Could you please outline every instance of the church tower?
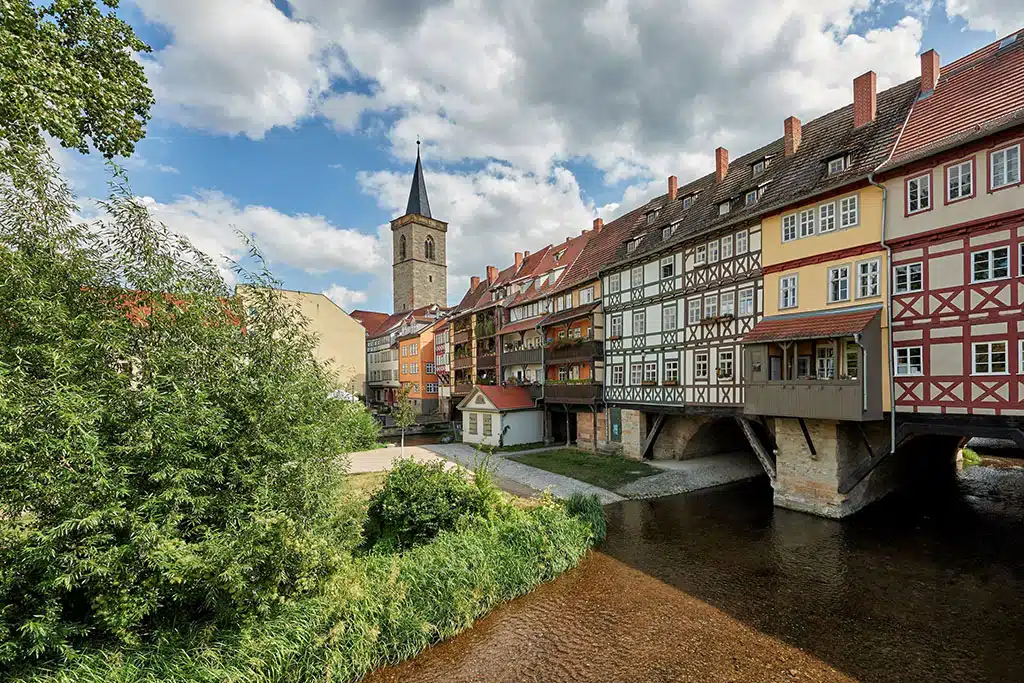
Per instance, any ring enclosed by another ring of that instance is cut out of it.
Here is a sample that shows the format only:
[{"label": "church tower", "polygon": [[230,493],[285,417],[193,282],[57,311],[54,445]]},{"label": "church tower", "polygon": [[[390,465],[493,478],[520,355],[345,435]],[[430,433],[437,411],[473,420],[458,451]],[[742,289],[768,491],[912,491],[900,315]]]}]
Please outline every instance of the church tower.
[{"label": "church tower", "polygon": [[417,158],[405,215],[390,221],[393,237],[393,282],[394,312],[401,312],[432,304],[447,307],[447,286],[446,241],[447,223],[433,219],[431,215],[419,151],[418,141]]}]

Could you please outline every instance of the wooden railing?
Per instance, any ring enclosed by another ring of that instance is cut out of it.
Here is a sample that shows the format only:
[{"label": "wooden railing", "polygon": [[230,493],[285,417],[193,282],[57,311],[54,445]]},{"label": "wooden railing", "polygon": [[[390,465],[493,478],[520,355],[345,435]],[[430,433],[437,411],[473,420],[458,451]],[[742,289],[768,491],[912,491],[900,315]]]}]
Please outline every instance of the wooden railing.
[{"label": "wooden railing", "polygon": [[544,397],[546,401],[574,403],[592,403],[601,399],[603,386],[599,384],[559,384],[547,383],[544,387]]},{"label": "wooden railing", "polygon": [[603,357],[603,342],[595,340],[589,340],[579,343],[555,343],[545,352],[545,362],[550,363],[572,361],[590,361]]}]

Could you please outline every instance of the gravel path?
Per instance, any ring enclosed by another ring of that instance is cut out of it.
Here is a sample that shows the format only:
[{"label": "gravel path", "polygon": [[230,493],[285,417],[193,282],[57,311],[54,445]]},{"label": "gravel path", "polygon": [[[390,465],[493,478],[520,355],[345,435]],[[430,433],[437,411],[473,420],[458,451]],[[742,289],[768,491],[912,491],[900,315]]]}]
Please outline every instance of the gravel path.
[{"label": "gravel path", "polygon": [[651,466],[665,470],[661,473],[637,480],[617,489],[617,493],[628,498],[635,499],[653,498],[678,494],[754,478],[764,474],[764,470],[752,454],[743,453],[708,456],[680,461],[647,461]]},{"label": "gravel path", "polygon": [[[495,476],[499,479],[518,483],[537,491],[549,490],[556,497],[565,498],[575,492],[597,495],[603,504],[618,502],[624,500],[622,496],[610,491],[561,475],[549,472],[507,459],[503,455],[495,453],[491,458]],[[422,447],[472,470],[479,456],[476,450],[466,444],[436,444]]]}]

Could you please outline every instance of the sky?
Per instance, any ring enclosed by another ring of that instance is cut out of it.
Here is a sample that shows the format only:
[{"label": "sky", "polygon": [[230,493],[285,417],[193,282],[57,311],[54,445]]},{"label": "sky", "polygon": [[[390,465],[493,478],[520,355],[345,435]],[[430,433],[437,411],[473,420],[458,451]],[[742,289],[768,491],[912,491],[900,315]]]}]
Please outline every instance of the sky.
[{"label": "sky", "polygon": [[[391,311],[391,220],[404,213],[419,138],[433,217],[447,222],[449,303],[458,302],[473,275],[512,263],[514,251],[538,249],[589,228],[595,216],[609,220],[664,192],[667,175],[677,175],[682,185],[713,170],[714,148],[724,145],[734,158],[781,136],[784,118],[796,114],[803,122],[852,102],[852,79],[874,69],[881,90],[919,75],[919,53],[934,47],[946,64],[1024,26],[1024,1],[1001,0],[572,0],[122,0],[118,12],[153,49],[139,56],[157,100],[146,136],[130,159],[119,160],[129,173],[133,190],[159,219],[216,258],[240,258],[245,250],[235,231],[253,235],[285,288],[325,293],[343,308]],[[100,156],[60,150],[55,153],[87,215],[90,204],[105,194],[108,174]]]}]

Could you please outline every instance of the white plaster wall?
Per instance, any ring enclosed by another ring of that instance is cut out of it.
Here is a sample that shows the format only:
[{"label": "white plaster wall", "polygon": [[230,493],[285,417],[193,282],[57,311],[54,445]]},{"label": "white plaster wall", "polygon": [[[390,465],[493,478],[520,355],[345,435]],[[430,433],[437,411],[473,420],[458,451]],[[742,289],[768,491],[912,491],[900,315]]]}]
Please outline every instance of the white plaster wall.
[{"label": "white plaster wall", "polygon": [[[544,436],[543,431],[544,416],[542,411],[535,410],[510,412],[502,414],[500,422],[501,429],[510,427],[503,440],[504,446],[518,445],[543,441]],[[498,445],[498,434],[494,434],[494,445]]]}]

